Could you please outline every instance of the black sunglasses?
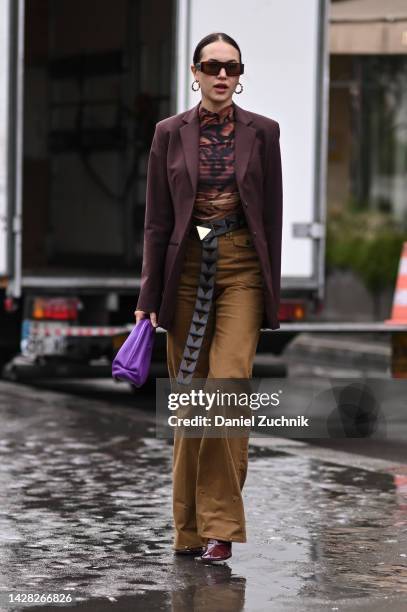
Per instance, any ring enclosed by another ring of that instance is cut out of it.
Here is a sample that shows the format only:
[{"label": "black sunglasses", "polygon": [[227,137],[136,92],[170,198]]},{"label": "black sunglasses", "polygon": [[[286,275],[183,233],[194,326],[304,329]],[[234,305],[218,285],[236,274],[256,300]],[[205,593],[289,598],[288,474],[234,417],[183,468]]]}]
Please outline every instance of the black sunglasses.
[{"label": "black sunglasses", "polygon": [[195,64],[196,68],[206,74],[210,75],[217,76],[222,68],[226,68],[225,69],[227,76],[236,76],[240,75],[244,73],[244,63],[232,62],[208,61],[203,61]]}]

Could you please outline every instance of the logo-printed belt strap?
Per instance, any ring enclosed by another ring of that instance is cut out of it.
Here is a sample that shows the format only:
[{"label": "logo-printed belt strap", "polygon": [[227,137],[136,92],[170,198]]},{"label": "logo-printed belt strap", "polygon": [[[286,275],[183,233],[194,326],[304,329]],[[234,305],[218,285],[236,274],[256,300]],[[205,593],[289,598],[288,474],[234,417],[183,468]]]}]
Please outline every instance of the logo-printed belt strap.
[{"label": "logo-printed belt strap", "polygon": [[190,384],[196,367],[210,313],[215,285],[216,272],[218,255],[218,236],[246,225],[245,217],[236,213],[223,219],[208,223],[194,224],[202,244],[202,252],[200,273],[194,310],[179,370],[176,379],[179,384]]}]

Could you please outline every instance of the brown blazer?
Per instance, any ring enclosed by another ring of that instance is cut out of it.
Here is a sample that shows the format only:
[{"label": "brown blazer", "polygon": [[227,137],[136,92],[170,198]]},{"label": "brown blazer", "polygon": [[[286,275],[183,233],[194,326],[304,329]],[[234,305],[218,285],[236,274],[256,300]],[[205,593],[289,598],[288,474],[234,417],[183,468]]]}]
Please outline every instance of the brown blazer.
[{"label": "brown blazer", "polygon": [[[143,260],[141,275],[141,287],[136,309],[158,313],[157,322],[160,327],[169,330],[173,318],[177,290],[186,248],[186,240],[191,224],[198,179],[200,126],[198,112],[199,103],[191,109],[157,122],[148,162]],[[280,297],[282,227],[283,199],[279,123],[272,119],[246,110],[235,104],[235,161],[236,179],[250,231],[252,235],[263,273],[265,314],[262,327],[279,329],[278,313]]]}]

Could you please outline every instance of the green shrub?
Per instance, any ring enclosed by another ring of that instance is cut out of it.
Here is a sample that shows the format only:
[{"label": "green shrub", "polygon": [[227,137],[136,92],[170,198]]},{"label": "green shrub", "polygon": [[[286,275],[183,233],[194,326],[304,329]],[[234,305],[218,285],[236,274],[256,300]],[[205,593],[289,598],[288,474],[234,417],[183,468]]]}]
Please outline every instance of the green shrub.
[{"label": "green shrub", "polygon": [[360,211],[350,204],[346,209],[331,209],[328,216],[326,250],[326,260],[327,270],[334,268],[351,269],[359,276],[369,291],[374,294],[389,286],[394,286],[396,280],[400,256],[403,242],[407,240],[407,232],[399,228],[388,213],[369,211]]}]

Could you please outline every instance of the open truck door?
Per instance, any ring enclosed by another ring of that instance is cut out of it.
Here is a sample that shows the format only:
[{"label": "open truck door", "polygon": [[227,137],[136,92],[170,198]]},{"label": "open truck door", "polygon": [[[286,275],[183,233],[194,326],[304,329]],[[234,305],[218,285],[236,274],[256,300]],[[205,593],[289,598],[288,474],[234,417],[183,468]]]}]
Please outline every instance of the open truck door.
[{"label": "open truck door", "polygon": [[21,237],[22,225],[21,221],[22,149],[22,55],[23,30],[22,24],[24,4],[22,0],[0,0],[0,366],[18,349],[18,340],[20,325],[20,315],[19,306],[21,299],[22,249]]},{"label": "open truck door", "polygon": [[[134,311],[140,286],[146,174],[149,151],[156,121],[169,115],[173,94],[173,2],[164,3],[154,0],[144,7],[132,2],[115,3],[103,0],[95,17],[94,2],[81,3],[81,21],[95,24],[84,41],[77,38],[77,8],[68,0],[44,3],[40,12],[36,3],[25,0],[0,0],[0,300],[5,307],[0,310],[0,365],[6,364],[1,374],[14,380],[28,376],[110,375],[113,356],[134,325]],[[165,352],[164,337],[157,345]],[[159,10],[162,20],[157,24],[156,15]]]},{"label": "open truck door", "polygon": [[7,251],[7,212],[9,180],[8,174],[9,170],[8,125],[9,121],[8,117],[9,111],[9,10],[10,0],[0,0],[0,276],[3,278],[8,272]]},{"label": "open truck door", "polygon": [[23,113],[24,4],[24,0],[0,0],[0,276],[3,280],[2,285],[6,290],[6,295],[11,298],[21,298],[22,248],[22,171]]}]

